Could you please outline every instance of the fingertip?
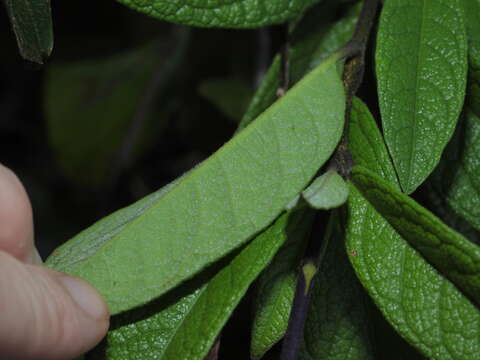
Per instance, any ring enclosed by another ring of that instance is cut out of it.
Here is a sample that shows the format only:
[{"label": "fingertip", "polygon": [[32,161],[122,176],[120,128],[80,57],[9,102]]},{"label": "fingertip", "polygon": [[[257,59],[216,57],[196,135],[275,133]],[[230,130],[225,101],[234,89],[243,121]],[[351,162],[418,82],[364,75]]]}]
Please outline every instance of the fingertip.
[{"label": "fingertip", "polygon": [[29,198],[22,184],[16,175],[8,168],[0,164],[0,249],[10,254],[23,262],[29,262],[33,252],[33,219],[32,210]]}]

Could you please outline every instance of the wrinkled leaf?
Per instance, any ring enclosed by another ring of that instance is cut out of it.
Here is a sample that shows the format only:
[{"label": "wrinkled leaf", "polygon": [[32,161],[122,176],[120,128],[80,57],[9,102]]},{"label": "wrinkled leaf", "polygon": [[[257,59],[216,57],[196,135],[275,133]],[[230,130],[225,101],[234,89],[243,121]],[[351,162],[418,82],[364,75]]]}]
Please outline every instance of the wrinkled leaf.
[{"label": "wrinkled leaf", "polygon": [[296,225],[286,241],[275,256],[271,263],[260,276],[257,282],[257,290],[250,352],[253,359],[259,359],[275,344],[283,337],[287,328],[291,309],[295,292],[298,267],[302,258],[306,244],[307,236],[315,214],[310,209],[292,213],[291,218],[291,223]]},{"label": "wrinkled leaf", "polygon": [[[318,5],[308,12],[292,34],[291,47],[289,52],[290,72],[290,81],[292,85],[298,81],[309,71],[336,51],[351,38],[356,22],[359,11],[359,6],[352,6],[343,18],[335,23],[329,16],[335,12],[331,10],[331,5],[327,3]],[[280,56],[276,55],[269,69],[252,99],[239,125],[239,130],[244,128],[277,99],[277,90],[280,86],[280,77],[281,67]]]},{"label": "wrinkled leaf", "polygon": [[464,14],[462,0],[390,0],[385,2],[381,15],[378,33],[376,52],[376,72],[378,80],[379,101],[386,142],[390,151],[403,190],[407,193],[413,192],[433,170],[439,161],[443,150],[452,135],[464,101],[466,83],[467,61],[467,43]]},{"label": "wrinkled leaf", "polygon": [[202,1],[180,0],[117,0],[121,3],[133,9],[159,19],[191,26],[233,28],[251,28],[280,23],[288,20],[299,15],[309,7],[320,0],[285,0],[262,2],[255,0],[211,0],[207,2]]},{"label": "wrinkled leaf", "polygon": [[97,349],[96,355],[102,359],[134,360],[203,359],[210,349],[220,331],[254,279],[271,260],[278,249],[296,229],[301,218],[284,214],[270,227],[250,243],[206,283],[197,287],[189,284],[176,290],[170,295],[144,307],[119,315],[112,320],[113,330],[109,332],[104,349]]},{"label": "wrinkled leaf", "polygon": [[201,95],[217,106],[219,110],[223,112],[227,117],[236,122],[240,120],[251,98],[251,89],[245,81],[235,78],[219,78],[217,79],[212,79],[202,82],[198,90]]},{"label": "wrinkled leaf", "polygon": [[312,208],[317,209],[327,210],[341,206],[346,202],[349,190],[347,185],[341,176],[335,170],[330,170],[315,179],[302,193],[303,197]]},{"label": "wrinkled leaf", "polygon": [[446,225],[435,216],[412,199],[394,188],[393,186],[365,168],[358,166],[352,169],[352,181],[365,197],[388,222],[395,228],[397,232],[425,257],[435,267],[474,300],[480,302],[480,248]]},{"label": "wrinkled leaf", "polygon": [[304,360],[315,360],[319,359],[326,360],[361,360],[374,358],[368,334],[368,315],[364,299],[365,294],[352,269],[345,252],[343,237],[343,231],[338,224],[338,213],[333,222],[332,230],[327,236],[331,238],[324,239],[328,244],[318,272],[313,281],[314,283],[304,333],[304,340],[299,359]]},{"label": "wrinkled leaf", "polygon": [[[448,280],[442,276],[389,225],[353,186],[348,201],[347,233],[346,237],[347,253],[357,275],[368,292],[385,317],[404,338],[429,358],[438,360],[451,359],[472,359],[480,352],[480,314],[477,308]],[[388,155],[379,130],[365,107],[363,112],[356,111],[352,112],[352,123],[349,142],[354,161],[358,164],[368,167],[394,185],[396,180],[392,164],[386,160]]]},{"label": "wrinkled leaf", "polygon": [[5,0],[5,3],[12,27],[16,37],[21,56],[27,60],[38,63],[43,64],[52,52],[54,39],[51,13],[50,0]]},{"label": "wrinkled leaf", "polygon": [[472,110],[475,112],[477,116],[480,116],[480,23],[479,19],[480,13],[480,0],[463,0],[465,8],[467,30],[468,42],[469,75],[468,88],[468,102]]},{"label": "wrinkled leaf", "polygon": [[[74,183],[92,186],[99,186],[108,182],[118,166],[128,167],[134,159],[143,153],[166,122],[167,109],[163,108],[161,113],[153,108],[146,108],[147,112],[143,115],[144,102],[154,77],[154,72],[162,65],[162,83],[159,90],[161,92],[177,68],[187,40],[185,35],[178,38],[173,54],[159,61],[158,56],[168,56],[165,48],[156,45],[134,50],[107,58],[68,63],[57,63],[49,66],[46,77],[45,104],[49,138],[58,163],[66,176]],[[127,147],[132,141],[130,158],[122,158],[122,150]]]},{"label": "wrinkled leaf", "polygon": [[301,191],[332,153],[342,133],[345,102],[344,90],[336,69],[336,59],[332,58],[320,65],[259,117],[255,122],[241,132],[209,158],[186,175],[178,185],[118,231],[109,231],[105,237],[97,238],[88,229],[55,251],[49,259],[49,267],[84,278],[100,291],[108,303],[113,314],[141,305],[163,294],[241,245],[274,220],[292,198]]}]

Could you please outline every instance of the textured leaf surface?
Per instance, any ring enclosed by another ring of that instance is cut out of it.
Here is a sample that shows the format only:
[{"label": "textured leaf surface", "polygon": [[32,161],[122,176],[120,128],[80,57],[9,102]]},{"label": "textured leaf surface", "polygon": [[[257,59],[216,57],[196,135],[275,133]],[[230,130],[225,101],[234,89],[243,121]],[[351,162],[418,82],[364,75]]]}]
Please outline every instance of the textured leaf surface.
[{"label": "textured leaf surface", "polygon": [[316,178],[313,183],[306,188],[302,193],[303,197],[312,208],[327,210],[341,206],[346,202],[349,190],[347,185],[341,176],[336,171],[330,170],[324,174]]},{"label": "textured leaf surface", "polygon": [[294,298],[298,268],[304,252],[306,236],[310,229],[315,214],[309,209],[292,213],[290,222],[296,226],[289,233],[289,237],[275,256],[272,262],[257,280],[257,291],[255,307],[255,313],[252,330],[251,355],[253,359],[259,359],[276,343],[283,337],[287,328],[292,304]]},{"label": "textured leaf surface", "polygon": [[437,175],[442,183],[441,190],[449,206],[477,229],[480,230],[480,124],[480,119],[472,111],[466,111],[455,139],[449,147],[449,151],[443,159],[441,168]]},{"label": "textured leaf surface", "polygon": [[379,101],[386,142],[390,151],[403,190],[408,193],[414,191],[432,171],[439,161],[443,150],[452,135],[463,104],[465,93],[467,65],[467,42],[463,6],[462,0],[390,0],[385,2],[381,15],[377,41],[376,60],[376,72],[378,80]]},{"label": "textured leaf surface", "polygon": [[352,181],[367,199],[376,209],[397,231],[401,235],[444,275],[450,279],[461,289],[474,300],[480,302],[480,248],[446,225],[426,209],[422,207],[412,199],[397,190],[387,182],[365,168],[359,166],[352,169]]},{"label": "textured leaf surface", "polygon": [[53,30],[50,4],[50,0],[5,0],[5,3],[12,27],[16,37],[21,56],[27,60],[38,63],[43,64],[50,54],[53,48]]},{"label": "textured leaf surface", "polygon": [[117,0],[121,3],[126,5],[131,8],[156,18],[181,24],[193,26],[208,27],[241,28],[251,28],[280,23],[299,15],[310,6],[320,0],[289,0],[269,1],[247,0],[212,0],[208,1],[200,0]]},{"label": "textured leaf surface", "polygon": [[[292,34],[291,46],[289,54],[290,64],[290,81],[292,85],[298,81],[309,71],[337,50],[351,38],[356,22],[360,7],[355,6],[350,9],[344,18],[334,23],[327,15],[334,13],[328,4],[320,4],[311,9],[305,16]],[[280,76],[281,68],[280,58],[278,54],[274,59],[246,111],[239,125],[239,130],[244,128],[277,99],[276,91],[280,86]]]},{"label": "textured leaf surface", "polygon": [[475,112],[477,116],[480,116],[480,23],[479,19],[480,15],[480,0],[463,0],[465,8],[468,42],[469,75],[468,88],[468,98],[471,109]]},{"label": "textured leaf surface", "polygon": [[335,219],[335,225],[329,236],[327,248],[318,272],[313,281],[313,287],[307,320],[305,325],[304,340],[299,360],[331,360],[335,359],[342,360],[361,360],[374,358],[368,334],[368,315],[363,298],[366,294],[362,291],[361,286],[352,269],[345,252],[343,232]]},{"label": "textured leaf surface", "polygon": [[[353,186],[348,201],[347,238],[347,253],[358,277],[385,317],[404,338],[429,358],[438,360],[453,359],[470,359],[480,352],[480,314],[477,308],[448,280],[442,276],[389,225]],[[350,147],[355,163],[368,167],[395,185],[396,180],[391,163],[387,162],[380,166],[381,162],[389,157],[382,141],[380,132],[368,112],[353,111],[352,116],[352,124],[350,134]]]},{"label": "textured leaf surface", "polygon": [[250,284],[271,260],[278,249],[286,240],[288,236],[297,230],[298,222],[304,221],[297,215],[294,219],[288,214],[284,214],[270,227],[250,243],[209,281],[198,288],[190,287],[186,290],[178,289],[188,294],[165,301],[159,300],[142,308],[122,314],[112,320],[113,330],[109,332],[103,352],[99,348],[92,358],[127,360],[203,359],[231,314],[247,290]]},{"label": "textured leaf surface", "polygon": [[251,124],[207,160],[185,176],[176,187],[114,235],[101,238],[82,236],[73,239],[56,251],[49,259],[49,267],[84,278],[100,291],[108,303],[113,314],[141,305],[161,295],[239,246],[274,220],[290,200],[302,190],[318,169],[331,155],[342,133],[345,102],[343,87],[337,72],[335,60],[332,58],[319,66]]}]

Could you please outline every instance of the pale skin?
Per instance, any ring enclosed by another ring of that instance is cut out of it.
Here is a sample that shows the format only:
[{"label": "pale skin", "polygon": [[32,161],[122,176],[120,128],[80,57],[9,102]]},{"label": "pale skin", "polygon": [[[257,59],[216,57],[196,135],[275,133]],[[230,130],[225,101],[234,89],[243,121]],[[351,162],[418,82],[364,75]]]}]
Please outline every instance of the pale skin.
[{"label": "pale skin", "polygon": [[34,244],[33,220],[31,204],[24,188],[13,172],[0,164],[0,359],[21,360],[39,359],[46,360],[65,360],[72,359],[84,353],[96,345],[106,334],[109,324],[109,315],[107,306],[98,293],[84,281],[43,267]]}]

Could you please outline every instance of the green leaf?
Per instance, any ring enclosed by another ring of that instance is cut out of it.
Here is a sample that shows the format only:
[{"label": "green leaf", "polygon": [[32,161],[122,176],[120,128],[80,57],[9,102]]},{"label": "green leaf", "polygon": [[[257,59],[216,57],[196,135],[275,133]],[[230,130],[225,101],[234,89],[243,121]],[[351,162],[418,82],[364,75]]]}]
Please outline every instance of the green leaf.
[{"label": "green leaf", "polygon": [[319,0],[281,0],[273,2],[260,2],[256,0],[213,0],[206,2],[200,2],[185,0],[117,0],[121,3],[135,10],[139,11],[155,18],[189,26],[210,27],[235,28],[251,28],[280,23],[284,22],[299,15]]},{"label": "green leaf", "polygon": [[312,184],[307,187],[302,193],[303,197],[312,208],[317,209],[327,210],[341,206],[347,201],[349,189],[347,185],[341,176],[335,170],[330,170],[325,173],[314,180]]},{"label": "green leaf", "polygon": [[468,95],[467,99],[470,107],[475,112],[477,116],[480,116],[480,23],[478,19],[480,15],[480,0],[463,0],[465,9],[468,41],[469,78],[468,85]]},{"label": "green leaf", "polygon": [[360,284],[353,271],[345,253],[343,232],[339,225],[338,216],[334,216],[333,225],[324,241],[328,241],[326,251],[317,274],[314,279],[310,305],[304,332],[304,340],[299,359],[304,360],[314,360],[318,359],[331,360],[335,359],[348,360],[374,359],[368,333],[368,315],[364,299],[365,294],[362,289]]},{"label": "green leaf", "polygon": [[[336,22],[330,17],[334,12],[331,8],[331,4],[327,2],[316,6],[309,11],[298,25],[292,35],[291,46],[289,53],[290,71],[290,82],[295,85],[305,74],[331,55],[350,39],[353,33],[360,7],[356,6],[351,7],[343,18]],[[277,90],[280,86],[280,77],[281,69],[280,56],[276,55],[267,73],[263,78],[237,129],[241,130],[251,122],[277,99]]]},{"label": "green leaf", "polygon": [[390,151],[403,190],[407,193],[413,192],[433,170],[439,161],[443,150],[452,135],[464,101],[467,69],[467,43],[464,14],[462,0],[390,0],[385,2],[381,15],[377,40],[376,61],[376,72],[378,80],[379,101],[386,142]]},{"label": "green leaf", "polygon": [[215,105],[229,118],[237,122],[240,120],[251,98],[251,89],[245,81],[237,78],[219,78],[217,79],[212,79],[202,82],[198,89],[200,94]]},{"label": "green leaf", "polygon": [[466,110],[454,140],[449,146],[440,166],[438,170],[435,174],[441,187],[441,192],[446,198],[447,203],[454,211],[465,219],[478,230],[480,230],[480,208],[479,210],[480,198],[480,119],[473,112]]},{"label": "green leaf", "polygon": [[403,194],[387,182],[365,168],[358,166],[352,169],[352,181],[367,199],[376,209],[397,231],[406,240],[416,249],[434,266],[474,300],[480,302],[480,248],[446,225],[436,217],[409,197]]},{"label": "green leaf", "polygon": [[339,140],[342,132],[345,103],[344,89],[336,69],[336,58],[332,58],[320,65],[246,128],[209,158],[186,175],[183,180],[166,195],[154,203],[139,216],[128,222],[120,231],[109,229],[106,236],[98,238],[88,231],[76,237],[58,249],[49,259],[49,267],[84,278],[100,291],[108,303],[113,314],[141,305],[163,294],[246,242],[251,236],[264,228],[276,218],[290,200],[301,191],[330,156]]},{"label": "green leaf", "polygon": [[[398,333],[430,359],[442,360],[447,359],[472,359],[480,352],[480,314],[477,308],[448,280],[442,276],[389,225],[352,185],[348,203],[348,214],[346,228],[346,237],[347,253],[357,275],[368,292],[387,320],[391,323]],[[396,181],[391,163],[387,162],[388,154],[372,116],[355,116],[360,113],[355,110],[352,114],[352,123],[349,140],[350,148],[355,162],[368,167],[391,182],[393,187]],[[379,165],[385,160],[384,166]]]},{"label": "green leaf", "polygon": [[399,185],[394,168],[392,164],[381,133],[377,126],[375,121],[368,108],[360,99],[355,97],[352,102],[351,117],[349,131],[349,145],[353,157],[354,163],[368,167],[387,180],[398,186]]},{"label": "green leaf", "polygon": [[288,232],[288,238],[275,256],[271,263],[260,276],[257,282],[257,292],[255,304],[255,312],[252,330],[252,336],[250,352],[253,359],[259,359],[276,343],[283,337],[287,328],[295,292],[298,267],[305,249],[307,236],[314,218],[314,213],[310,210],[294,211],[290,217],[291,231]]},{"label": "green leaf", "polygon": [[275,253],[297,226],[296,221],[303,221],[297,216],[291,216],[284,214],[271,226],[243,249],[209,281],[205,285],[181,287],[165,298],[161,298],[154,303],[112,318],[112,328],[107,337],[105,349],[98,349],[97,353],[101,359],[135,360],[204,359],[222,328],[252,282],[272,259]]},{"label": "green leaf", "polygon": [[[49,139],[58,163],[64,174],[74,183],[97,187],[111,180],[112,173],[118,170],[113,168],[119,161],[119,156],[127,138],[134,138],[132,160],[146,150],[153,134],[157,133],[166,122],[166,112],[160,113],[150,110],[143,120],[138,134],[134,134],[132,127],[136,120],[137,114],[145,96],[155,69],[159,66],[158,55],[160,48],[156,46],[149,46],[107,58],[68,63],[55,63],[49,66],[46,74],[45,103]],[[168,74],[174,72],[179,60],[173,57],[164,61],[165,85],[168,81]],[[131,164],[121,164],[126,167]]]},{"label": "green leaf", "polygon": [[43,64],[50,55],[53,48],[53,30],[51,14],[50,0],[5,0],[5,3],[12,27],[16,37],[21,56],[25,59],[36,63]]}]

